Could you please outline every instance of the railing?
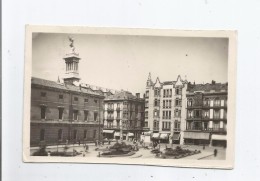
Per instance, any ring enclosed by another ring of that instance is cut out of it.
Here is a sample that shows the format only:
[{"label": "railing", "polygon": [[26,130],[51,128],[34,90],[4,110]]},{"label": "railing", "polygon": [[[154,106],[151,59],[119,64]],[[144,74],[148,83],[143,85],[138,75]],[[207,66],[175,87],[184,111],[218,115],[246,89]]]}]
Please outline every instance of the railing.
[{"label": "railing", "polygon": [[177,131],[181,131],[180,128],[175,128],[172,130]]},{"label": "railing", "polygon": [[222,133],[226,133],[226,129],[224,128],[207,128],[203,129],[200,127],[196,128],[185,129],[188,131],[194,131],[207,132]]},{"label": "railing", "polygon": [[114,120],[114,117],[113,116],[109,116],[108,115],[107,120]]},{"label": "railing", "polygon": [[170,131],[170,128],[162,128],[162,131]]},{"label": "railing", "polygon": [[120,126],[110,125],[104,125],[104,127],[102,128],[109,129],[120,129]]},{"label": "railing", "polygon": [[153,127],[154,132],[155,131],[159,131],[159,127]]}]

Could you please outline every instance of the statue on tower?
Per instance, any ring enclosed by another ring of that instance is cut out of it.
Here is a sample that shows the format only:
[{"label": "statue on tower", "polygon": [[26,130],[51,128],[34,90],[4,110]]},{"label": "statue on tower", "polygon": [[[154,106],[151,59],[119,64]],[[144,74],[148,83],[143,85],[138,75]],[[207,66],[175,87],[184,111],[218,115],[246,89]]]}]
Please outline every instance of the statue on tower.
[{"label": "statue on tower", "polygon": [[68,36],[70,43],[71,41],[70,45],[72,54],[73,53],[75,53],[74,40],[73,38],[69,36],[69,38]]}]

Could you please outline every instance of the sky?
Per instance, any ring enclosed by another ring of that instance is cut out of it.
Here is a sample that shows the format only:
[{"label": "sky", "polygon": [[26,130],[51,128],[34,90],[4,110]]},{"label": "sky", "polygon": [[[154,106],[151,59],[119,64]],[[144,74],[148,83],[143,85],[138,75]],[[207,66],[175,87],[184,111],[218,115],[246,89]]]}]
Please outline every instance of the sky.
[{"label": "sky", "polygon": [[65,71],[65,63],[63,58],[65,54],[70,52],[68,35],[74,38],[75,51],[81,59],[79,63],[79,74],[81,82],[107,88],[119,90],[127,90],[133,93],[145,93],[145,86],[150,71],[154,82],[158,76],[161,81],[175,81],[179,74],[182,79],[186,79],[191,82],[200,83],[209,83],[213,80],[223,83],[227,82],[228,54],[228,39],[224,38],[195,38],[173,37],[151,36],[108,35],[65,34],[51,33],[34,33],[32,43],[32,76],[45,79],[56,81],[58,77],[63,78]]}]

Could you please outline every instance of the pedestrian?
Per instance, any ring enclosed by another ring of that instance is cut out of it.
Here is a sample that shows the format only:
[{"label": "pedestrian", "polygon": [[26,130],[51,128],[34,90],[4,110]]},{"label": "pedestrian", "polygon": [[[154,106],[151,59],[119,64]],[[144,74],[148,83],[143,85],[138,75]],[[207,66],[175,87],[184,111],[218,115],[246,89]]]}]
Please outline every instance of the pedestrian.
[{"label": "pedestrian", "polygon": [[79,147],[81,143],[80,142],[80,138],[78,141]]},{"label": "pedestrian", "polygon": [[89,148],[89,146],[87,144],[85,147],[85,151],[88,152]]},{"label": "pedestrian", "polygon": [[214,149],[214,155],[216,158],[217,154],[217,149]]}]

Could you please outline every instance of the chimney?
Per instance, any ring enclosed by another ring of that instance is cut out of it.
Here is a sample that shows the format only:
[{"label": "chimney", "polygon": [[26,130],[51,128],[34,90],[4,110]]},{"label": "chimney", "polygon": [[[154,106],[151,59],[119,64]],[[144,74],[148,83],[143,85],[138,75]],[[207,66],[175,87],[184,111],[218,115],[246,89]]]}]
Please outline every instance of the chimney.
[{"label": "chimney", "polygon": [[213,85],[216,83],[213,79],[212,82]]},{"label": "chimney", "polygon": [[140,98],[140,93],[136,93],[136,97],[139,98]]}]

